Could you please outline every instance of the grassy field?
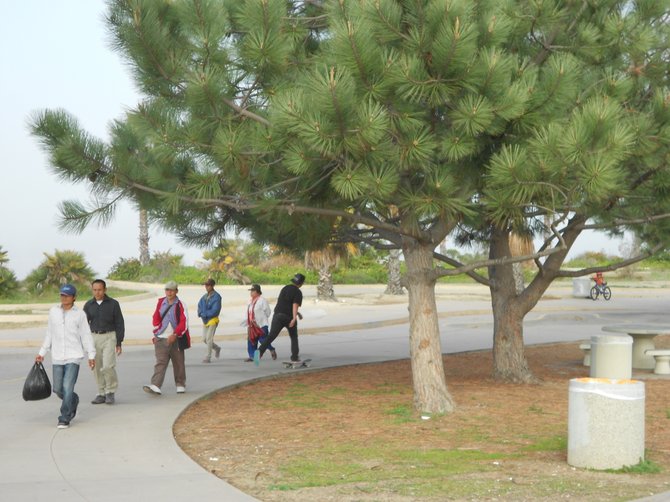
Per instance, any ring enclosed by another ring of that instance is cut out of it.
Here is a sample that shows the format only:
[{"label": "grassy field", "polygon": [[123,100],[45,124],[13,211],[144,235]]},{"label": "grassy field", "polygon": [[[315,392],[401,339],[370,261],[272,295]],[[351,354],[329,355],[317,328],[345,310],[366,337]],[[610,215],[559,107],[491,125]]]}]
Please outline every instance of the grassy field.
[{"label": "grassy field", "polygon": [[[36,304],[51,304],[59,302],[59,296],[56,290],[54,294],[36,295],[22,291],[7,298],[0,298],[0,305],[13,305]],[[117,298],[121,298],[140,294],[146,292],[141,290],[129,290],[110,287],[106,292],[110,297]],[[78,293],[80,300],[92,297],[91,291],[87,290],[83,291],[81,289]],[[22,312],[18,308],[17,311],[1,311],[0,315],[5,314],[14,313],[12,314],[30,313],[30,311]]]}]

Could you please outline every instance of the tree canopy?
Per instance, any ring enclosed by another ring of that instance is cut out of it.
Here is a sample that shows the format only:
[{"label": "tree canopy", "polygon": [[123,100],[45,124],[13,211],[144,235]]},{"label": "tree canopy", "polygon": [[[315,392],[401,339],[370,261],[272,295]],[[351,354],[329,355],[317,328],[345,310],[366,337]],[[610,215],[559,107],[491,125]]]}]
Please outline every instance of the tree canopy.
[{"label": "tree canopy", "polygon": [[[668,88],[668,1],[508,0],[356,0],[324,1],[248,0],[110,0],[108,22],[116,49],[126,58],[146,99],[112,127],[112,141],[105,145],[86,134],[66,112],[46,110],[33,118],[32,129],[45,145],[57,174],[75,182],[89,182],[98,200],[90,207],[71,202],[63,206],[65,221],[88,223],[93,215],[105,218],[118,197],[131,197],[150,210],[153,218],[189,242],[212,243],[231,227],[246,228],[259,240],[308,249],[335,239],[403,249],[410,308],[410,341],[416,408],[441,413],[452,408],[443,372],[433,285],[440,276],[464,271],[491,286],[506,274],[495,266],[513,262],[507,245],[493,246],[490,261],[466,267],[433,251],[444,238],[458,230],[464,238],[500,243],[511,233],[551,232],[551,240],[533,256],[558,269],[574,240],[590,221],[620,231],[635,220],[651,225],[667,211]],[[489,278],[473,271],[488,265]],[[666,236],[647,230],[659,243]],[[435,257],[449,265],[437,266]]]}]

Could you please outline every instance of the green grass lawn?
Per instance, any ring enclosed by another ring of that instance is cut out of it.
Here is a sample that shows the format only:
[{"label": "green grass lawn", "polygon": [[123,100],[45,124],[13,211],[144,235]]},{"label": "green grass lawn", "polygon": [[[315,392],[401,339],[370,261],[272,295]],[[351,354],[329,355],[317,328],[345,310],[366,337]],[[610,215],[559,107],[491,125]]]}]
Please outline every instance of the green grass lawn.
[{"label": "green grass lawn", "polygon": [[[59,296],[57,290],[52,294],[35,295],[25,291],[21,291],[9,297],[5,298],[0,298],[0,305],[4,305],[43,304],[51,304],[59,302]],[[140,290],[132,290],[109,287],[107,291],[108,296],[115,298],[122,298],[143,293],[146,291]],[[78,295],[80,301],[85,301],[93,296],[89,290],[83,291],[79,290]],[[21,312],[17,312],[3,311],[0,315],[12,313],[16,314]]]}]

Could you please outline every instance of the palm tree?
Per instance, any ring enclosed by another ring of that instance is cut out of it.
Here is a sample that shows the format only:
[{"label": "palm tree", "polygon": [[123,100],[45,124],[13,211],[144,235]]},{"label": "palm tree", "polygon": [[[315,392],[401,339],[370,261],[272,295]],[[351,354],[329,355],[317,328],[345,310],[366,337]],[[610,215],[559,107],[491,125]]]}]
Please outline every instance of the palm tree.
[{"label": "palm tree", "polygon": [[246,260],[243,246],[240,242],[225,240],[220,240],[216,247],[203,253],[203,257],[209,261],[208,271],[210,276],[218,279],[221,277],[227,277],[237,283],[246,285],[251,283],[251,279],[241,272],[240,267],[244,265]]},{"label": "palm tree", "polygon": [[2,246],[0,246],[0,297],[6,297],[18,288],[18,282],[14,273],[5,265],[9,260],[7,252],[2,250]]},{"label": "palm tree", "polygon": [[404,295],[404,289],[401,282],[400,261],[400,249],[393,249],[389,251],[387,263],[388,276],[387,287],[383,294],[396,295]]},{"label": "palm tree", "polygon": [[93,273],[86,261],[83,254],[71,250],[62,251],[56,250],[53,255],[44,253],[45,259],[38,268],[32,271],[26,279],[26,284],[29,289],[37,293],[40,293],[49,289],[50,287],[57,288],[66,283],[73,283],[79,285],[84,285],[89,283],[93,278]]},{"label": "palm tree", "polygon": [[334,291],[331,268],[338,266],[341,260],[345,259],[358,253],[358,248],[353,244],[349,243],[347,244],[331,244],[320,250],[308,251],[305,254],[305,266],[308,270],[313,269],[317,271],[319,276],[317,287],[317,301],[337,301]]},{"label": "palm tree", "polygon": [[148,213],[146,209],[139,209],[139,240],[140,254],[139,258],[140,264],[144,266],[148,265],[150,261],[149,242],[149,232]]},{"label": "palm tree", "polygon": [[[517,256],[532,255],[534,252],[534,246],[532,238],[527,235],[523,235],[515,233],[511,233],[509,237],[509,246],[511,255],[515,257]],[[513,264],[513,270],[515,285],[517,293],[521,293],[525,288],[523,273],[523,269],[533,265],[533,260],[528,260],[524,262],[517,262]]]}]

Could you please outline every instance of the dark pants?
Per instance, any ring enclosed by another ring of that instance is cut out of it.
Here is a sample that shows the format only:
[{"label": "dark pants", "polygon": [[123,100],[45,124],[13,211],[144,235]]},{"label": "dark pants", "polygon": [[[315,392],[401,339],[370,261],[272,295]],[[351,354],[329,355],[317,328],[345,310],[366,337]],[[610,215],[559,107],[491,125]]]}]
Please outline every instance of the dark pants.
[{"label": "dark pants", "polygon": [[[253,359],[254,353],[257,349],[259,343],[262,344],[268,336],[268,326],[261,327],[264,333],[265,334],[252,342],[248,337],[247,340],[247,348],[250,359]],[[276,349],[270,344],[266,347],[272,351]]]},{"label": "dark pants", "polygon": [[299,361],[299,351],[298,336],[297,321],[293,327],[289,327],[292,317],[288,315],[280,313],[274,313],[269,334],[259,347],[261,357],[267,349],[278,336],[282,329],[287,328],[291,341],[291,361]]}]

